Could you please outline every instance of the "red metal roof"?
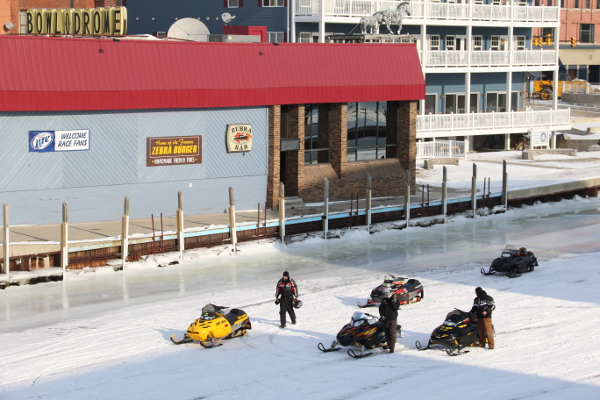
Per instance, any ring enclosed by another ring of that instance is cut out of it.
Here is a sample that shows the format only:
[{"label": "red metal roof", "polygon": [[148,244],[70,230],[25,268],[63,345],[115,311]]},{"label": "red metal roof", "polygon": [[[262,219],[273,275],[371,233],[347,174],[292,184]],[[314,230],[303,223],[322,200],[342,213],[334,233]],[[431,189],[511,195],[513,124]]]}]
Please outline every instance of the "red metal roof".
[{"label": "red metal roof", "polygon": [[425,86],[415,44],[377,44],[229,43],[183,42],[146,40],[129,40],[28,37],[0,35],[0,57],[4,62],[0,72],[0,111],[105,110],[233,107],[315,103],[339,103],[357,101],[415,100],[424,98]]}]

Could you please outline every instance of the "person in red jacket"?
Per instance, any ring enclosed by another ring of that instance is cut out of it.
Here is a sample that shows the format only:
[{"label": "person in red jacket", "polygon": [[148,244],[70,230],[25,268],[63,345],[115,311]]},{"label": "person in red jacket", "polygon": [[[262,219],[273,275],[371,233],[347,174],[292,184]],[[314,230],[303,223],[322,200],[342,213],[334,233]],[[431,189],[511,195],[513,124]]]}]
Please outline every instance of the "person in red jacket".
[{"label": "person in red jacket", "polygon": [[276,297],[275,304],[279,304],[280,308],[280,328],[285,328],[286,324],[286,314],[287,312],[290,316],[292,324],[296,324],[296,317],[293,305],[293,301],[298,298],[298,287],[295,281],[289,277],[289,271],[284,271],[282,277],[278,282],[276,288]]}]

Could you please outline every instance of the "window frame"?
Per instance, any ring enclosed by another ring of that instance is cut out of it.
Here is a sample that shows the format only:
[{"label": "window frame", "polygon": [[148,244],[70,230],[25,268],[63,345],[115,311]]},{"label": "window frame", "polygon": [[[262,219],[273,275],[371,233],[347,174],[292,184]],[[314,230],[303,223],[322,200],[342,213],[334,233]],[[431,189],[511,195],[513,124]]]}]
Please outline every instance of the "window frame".
[{"label": "window frame", "polygon": [[[373,102],[354,102],[348,103],[348,117],[354,113],[353,119],[348,118],[348,123],[354,121],[354,127],[348,128],[346,162],[362,162],[377,161],[383,159],[398,159],[398,143],[388,143],[387,130],[387,101],[375,101]],[[366,122],[367,110],[372,110],[374,105],[375,115],[375,129],[374,144],[360,145],[359,141],[360,137],[360,127],[359,122],[364,119],[363,132],[363,138],[368,137],[365,133],[367,127]],[[350,129],[354,130],[354,137],[351,138]],[[351,104],[355,104],[355,109],[351,111]],[[372,158],[364,157],[365,155],[370,155]],[[379,143],[384,138],[384,144]],[[363,108],[365,115],[361,115]],[[387,149],[394,149],[389,153]],[[388,157],[388,154],[394,154],[393,156]],[[366,107],[360,107],[362,103]],[[367,104],[373,105],[369,108]],[[370,154],[373,150],[375,152]]]},{"label": "window frame", "polygon": [[[284,32],[269,31],[268,33],[267,31],[267,42],[272,43],[284,43],[285,41],[285,36]],[[277,36],[281,35],[281,39],[280,41],[278,40],[272,40],[273,35],[275,35],[277,39]]]},{"label": "window frame", "polygon": [[[305,120],[304,143],[304,165],[327,164],[331,163],[330,155],[331,147],[331,136],[328,127],[330,123],[331,113],[330,107],[327,110],[326,115],[322,115],[319,108],[325,106],[321,104],[305,104]],[[322,123],[327,125],[324,130],[327,134],[326,140],[327,142],[327,147],[318,147],[320,130],[320,126]],[[325,152],[327,156],[322,158],[327,160],[325,161],[318,161]],[[312,139],[316,136],[317,147],[313,147],[314,139]]]},{"label": "window frame", "polygon": [[456,48],[456,36],[454,35],[447,35],[445,41],[446,39],[446,50],[451,51],[455,50]]},{"label": "window frame", "polygon": [[473,51],[482,51],[483,49],[483,36],[481,35],[475,35],[473,36],[472,45]]},{"label": "window frame", "polygon": [[[430,35],[429,42],[429,49],[432,51],[439,51],[440,49],[440,39],[441,39],[440,35],[436,35],[438,34],[434,35]],[[438,44],[433,44],[436,43]]]},{"label": "window frame", "polygon": [[[595,28],[595,24],[580,24],[579,31],[579,43],[593,44],[594,42]],[[584,27],[589,27],[589,29],[584,29]]]},{"label": "window frame", "polygon": [[[260,0],[260,7],[286,7],[285,0]],[[276,4],[271,4],[271,3],[275,3]],[[280,5],[278,4],[281,3]]]}]

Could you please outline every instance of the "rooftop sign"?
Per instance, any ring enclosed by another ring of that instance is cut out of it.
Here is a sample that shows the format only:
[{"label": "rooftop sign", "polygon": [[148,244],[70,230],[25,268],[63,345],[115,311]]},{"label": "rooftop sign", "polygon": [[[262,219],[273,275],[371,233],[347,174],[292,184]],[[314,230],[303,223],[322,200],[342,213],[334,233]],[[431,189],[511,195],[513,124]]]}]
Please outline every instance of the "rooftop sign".
[{"label": "rooftop sign", "polygon": [[56,36],[65,35],[125,35],[127,30],[127,9],[124,7],[107,7],[103,8],[77,9],[27,9],[27,34]]}]

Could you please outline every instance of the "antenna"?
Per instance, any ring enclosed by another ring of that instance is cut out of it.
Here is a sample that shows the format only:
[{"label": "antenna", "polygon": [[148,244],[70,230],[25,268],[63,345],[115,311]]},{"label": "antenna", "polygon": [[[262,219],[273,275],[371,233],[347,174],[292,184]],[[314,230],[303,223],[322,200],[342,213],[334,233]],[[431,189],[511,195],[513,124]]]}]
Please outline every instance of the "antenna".
[{"label": "antenna", "polygon": [[232,16],[232,15],[226,12],[224,13],[223,13],[221,17],[222,21],[226,24],[230,22],[231,22],[232,19],[236,18],[236,16]]},{"label": "antenna", "polygon": [[196,41],[208,41],[209,30],[203,22],[193,18],[182,18],[171,25],[167,33],[168,38]]}]

